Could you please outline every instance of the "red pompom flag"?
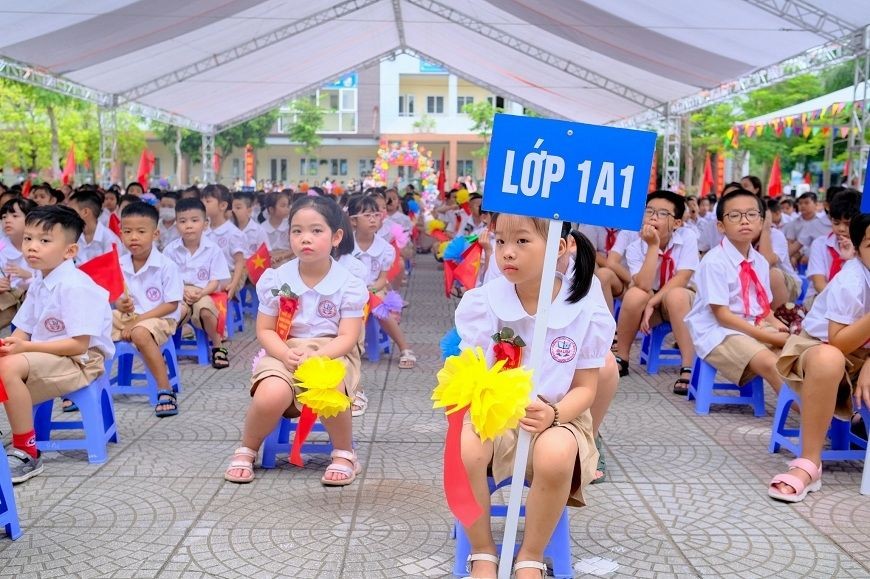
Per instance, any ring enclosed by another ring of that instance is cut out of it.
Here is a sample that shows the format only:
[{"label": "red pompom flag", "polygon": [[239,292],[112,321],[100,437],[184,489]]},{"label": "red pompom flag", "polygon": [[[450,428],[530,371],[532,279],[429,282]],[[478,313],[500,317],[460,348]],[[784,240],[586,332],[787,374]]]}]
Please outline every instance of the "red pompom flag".
[{"label": "red pompom flag", "polygon": [[121,225],[119,217],[115,213],[111,213],[109,218],[108,227],[113,233],[119,237],[121,236]]},{"label": "red pompom flag", "polygon": [[80,265],[79,269],[91,277],[94,282],[108,291],[111,302],[115,302],[124,292],[125,285],[122,271],[120,266],[117,246],[113,243],[111,251],[96,257]]}]

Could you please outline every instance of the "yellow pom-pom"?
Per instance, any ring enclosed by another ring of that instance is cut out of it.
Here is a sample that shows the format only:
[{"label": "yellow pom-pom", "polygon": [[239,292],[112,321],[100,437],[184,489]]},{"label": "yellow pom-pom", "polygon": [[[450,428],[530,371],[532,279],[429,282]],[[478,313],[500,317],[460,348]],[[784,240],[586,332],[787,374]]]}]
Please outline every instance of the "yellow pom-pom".
[{"label": "yellow pom-pom", "polygon": [[326,418],[332,417],[348,409],[350,405],[350,400],[348,396],[338,390],[346,374],[346,369],[344,363],[340,361],[321,356],[307,358],[297,369],[294,375],[300,388],[304,390],[298,397],[299,402],[307,406],[319,416]]},{"label": "yellow pom-pom", "polygon": [[487,366],[484,352],[481,347],[471,349],[465,349],[457,356],[451,356],[446,359],[443,367],[437,374],[438,384],[432,393],[433,408],[448,407],[453,407],[448,413],[455,411],[470,405],[477,390],[483,387],[482,383],[492,379],[492,373]]},{"label": "yellow pom-pom", "polygon": [[461,205],[469,201],[470,194],[466,188],[460,188],[456,194],[456,200],[457,204]]},{"label": "yellow pom-pom", "polygon": [[439,243],[435,254],[437,258],[441,258],[443,255],[446,248],[449,243],[449,241],[445,241],[440,243]]},{"label": "yellow pom-pom", "polygon": [[427,234],[430,234],[434,231],[439,230],[443,230],[446,228],[446,224],[442,221],[437,219],[432,219],[426,223],[426,228]]}]

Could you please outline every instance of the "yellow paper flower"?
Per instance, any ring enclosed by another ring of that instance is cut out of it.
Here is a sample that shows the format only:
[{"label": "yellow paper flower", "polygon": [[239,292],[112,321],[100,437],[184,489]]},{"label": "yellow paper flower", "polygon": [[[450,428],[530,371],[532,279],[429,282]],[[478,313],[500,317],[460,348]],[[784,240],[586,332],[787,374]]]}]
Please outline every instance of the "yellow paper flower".
[{"label": "yellow paper flower", "polygon": [[444,254],[446,248],[449,243],[449,241],[446,241],[439,243],[436,249],[435,254],[436,258],[441,258]]},{"label": "yellow paper flower", "polygon": [[446,228],[446,224],[442,221],[437,219],[432,219],[426,223],[426,228],[427,234],[430,234],[434,231],[439,230],[443,230]]},{"label": "yellow paper flower", "polygon": [[466,188],[460,188],[456,194],[456,203],[461,205],[469,201],[470,194]]},{"label": "yellow paper flower", "polygon": [[294,374],[298,386],[304,391],[298,395],[298,401],[307,406],[319,416],[326,418],[332,417],[348,409],[350,405],[350,398],[338,389],[346,374],[346,369],[343,362],[322,356],[315,356],[307,359],[299,366]]},{"label": "yellow paper flower", "polygon": [[482,440],[492,439],[517,426],[519,419],[524,416],[532,388],[531,372],[521,368],[502,371],[503,361],[497,362],[492,368],[488,368],[483,350],[478,348],[463,350],[459,356],[448,357],[443,368],[437,373],[438,383],[432,395],[434,409],[444,407],[448,414],[468,406],[472,424]]}]

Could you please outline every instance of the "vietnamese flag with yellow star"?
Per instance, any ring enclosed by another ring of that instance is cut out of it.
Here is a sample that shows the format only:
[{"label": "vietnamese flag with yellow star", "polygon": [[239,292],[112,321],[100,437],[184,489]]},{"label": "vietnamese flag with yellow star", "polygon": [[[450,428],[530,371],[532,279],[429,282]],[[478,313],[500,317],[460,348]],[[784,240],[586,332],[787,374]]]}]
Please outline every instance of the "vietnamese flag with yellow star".
[{"label": "vietnamese flag with yellow star", "polygon": [[246,261],[246,265],[249,277],[253,284],[256,285],[262,274],[271,267],[271,259],[267,246],[264,242],[253,255]]},{"label": "vietnamese flag with yellow star", "polygon": [[226,328],[228,301],[228,294],[225,292],[217,292],[210,294],[210,296],[214,302],[218,310],[217,328],[216,329],[218,335],[223,335]]}]

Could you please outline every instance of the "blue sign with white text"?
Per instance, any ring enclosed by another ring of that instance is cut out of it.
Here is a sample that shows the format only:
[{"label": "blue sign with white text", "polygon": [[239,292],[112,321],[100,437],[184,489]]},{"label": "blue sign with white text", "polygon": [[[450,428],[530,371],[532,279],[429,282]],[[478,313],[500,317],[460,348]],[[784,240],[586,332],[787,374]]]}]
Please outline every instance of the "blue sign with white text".
[{"label": "blue sign with white text", "polygon": [[870,213],[870,156],[868,156],[867,167],[865,168],[863,189],[862,196],[861,207],[860,209],[862,213]]},{"label": "blue sign with white text", "polygon": [[484,210],[635,230],[639,230],[642,223],[656,138],[653,132],[614,128],[556,120],[501,114],[496,114],[488,157],[483,204]]}]

